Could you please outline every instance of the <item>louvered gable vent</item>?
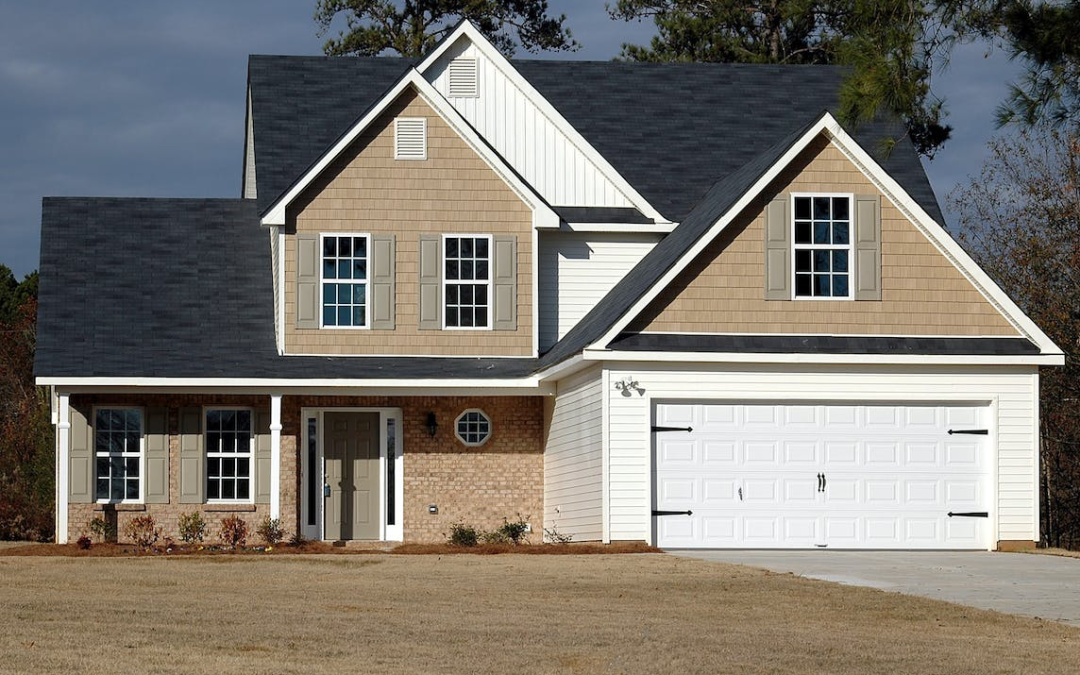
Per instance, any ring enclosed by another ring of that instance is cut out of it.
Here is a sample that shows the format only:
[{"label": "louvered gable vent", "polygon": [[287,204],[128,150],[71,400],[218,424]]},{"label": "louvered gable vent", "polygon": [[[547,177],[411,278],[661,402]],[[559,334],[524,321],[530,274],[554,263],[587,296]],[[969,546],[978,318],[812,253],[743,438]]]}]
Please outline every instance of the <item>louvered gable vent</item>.
[{"label": "louvered gable vent", "polygon": [[395,159],[404,160],[426,160],[426,118],[397,118],[395,122]]},{"label": "louvered gable vent", "polygon": [[458,58],[452,60],[449,65],[449,97],[478,97],[477,59],[468,58]]}]

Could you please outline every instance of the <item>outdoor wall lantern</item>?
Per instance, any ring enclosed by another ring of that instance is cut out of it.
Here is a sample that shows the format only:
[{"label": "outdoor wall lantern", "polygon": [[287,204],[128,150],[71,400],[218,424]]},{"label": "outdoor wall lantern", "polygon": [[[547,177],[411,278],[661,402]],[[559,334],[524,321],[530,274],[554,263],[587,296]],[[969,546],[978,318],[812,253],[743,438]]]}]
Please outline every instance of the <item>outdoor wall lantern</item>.
[{"label": "outdoor wall lantern", "polygon": [[428,412],[426,419],[426,426],[429,436],[433,438],[436,434],[438,426],[435,413],[433,412]]}]

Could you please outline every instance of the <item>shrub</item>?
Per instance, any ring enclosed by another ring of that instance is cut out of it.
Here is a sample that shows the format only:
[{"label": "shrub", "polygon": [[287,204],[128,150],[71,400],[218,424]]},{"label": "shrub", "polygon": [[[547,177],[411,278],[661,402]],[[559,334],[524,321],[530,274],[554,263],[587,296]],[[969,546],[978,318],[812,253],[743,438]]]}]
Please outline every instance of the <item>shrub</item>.
[{"label": "shrub", "polygon": [[506,541],[514,545],[518,545],[524,542],[527,535],[530,529],[527,519],[518,514],[517,520],[511,522],[504,519],[504,524],[497,529],[496,533]]},{"label": "shrub", "polygon": [[257,527],[256,532],[261,540],[268,546],[274,546],[280,543],[285,537],[285,532],[280,518],[271,518],[267,515]]},{"label": "shrub", "polygon": [[89,550],[92,545],[92,541],[90,537],[86,535],[81,535],[77,541],[77,545],[80,550]]},{"label": "shrub", "polygon": [[115,541],[117,536],[117,528],[115,522],[111,522],[102,516],[98,516],[89,522],[89,530],[100,542]]},{"label": "shrub", "polygon": [[480,534],[476,528],[460,523],[451,524],[450,534],[448,537],[448,544],[456,546],[475,547],[479,542]]},{"label": "shrub", "polygon": [[219,534],[221,541],[235,549],[243,547],[246,543],[248,532],[248,527],[246,522],[236,514],[223,519],[221,523],[221,528]]},{"label": "shrub", "polygon": [[141,549],[148,549],[156,543],[160,535],[160,529],[156,527],[156,523],[152,515],[136,516],[130,520],[125,528],[125,536]]},{"label": "shrub", "polygon": [[296,531],[292,536],[289,541],[289,545],[293,547],[302,548],[306,546],[309,543],[299,531]]},{"label": "shrub", "polygon": [[178,521],[179,535],[182,542],[190,544],[202,543],[206,535],[207,525],[199,512],[180,514]]},{"label": "shrub", "polygon": [[571,534],[564,534],[559,532],[556,525],[552,523],[552,527],[544,529],[544,535],[548,542],[556,544],[567,544],[572,541],[573,535]]}]

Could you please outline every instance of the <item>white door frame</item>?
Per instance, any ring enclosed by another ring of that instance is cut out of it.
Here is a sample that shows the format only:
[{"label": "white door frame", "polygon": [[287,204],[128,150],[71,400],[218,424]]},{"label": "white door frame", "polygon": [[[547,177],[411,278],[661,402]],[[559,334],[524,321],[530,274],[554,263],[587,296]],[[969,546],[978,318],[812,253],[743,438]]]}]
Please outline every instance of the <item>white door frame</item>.
[{"label": "white door frame", "polygon": [[[299,436],[301,464],[301,487],[299,492],[301,532],[306,539],[324,540],[324,503],[323,494],[325,457],[323,444],[325,413],[377,413],[379,417],[379,444],[380,452],[379,475],[379,539],[383,541],[403,541],[403,413],[401,408],[391,407],[363,407],[334,406],[330,407],[304,407],[301,411],[301,427]],[[388,469],[392,465],[393,471],[394,510],[393,524],[388,524],[387,501]],[[313,421],[315,430],[315,466],[309,467],[309,426]],[[313,500],[310,492],[309,470],[315,470],[314,488],[317,492]],[[315,510],[314,524],[309,524],[309,504],[314,504]]]}]

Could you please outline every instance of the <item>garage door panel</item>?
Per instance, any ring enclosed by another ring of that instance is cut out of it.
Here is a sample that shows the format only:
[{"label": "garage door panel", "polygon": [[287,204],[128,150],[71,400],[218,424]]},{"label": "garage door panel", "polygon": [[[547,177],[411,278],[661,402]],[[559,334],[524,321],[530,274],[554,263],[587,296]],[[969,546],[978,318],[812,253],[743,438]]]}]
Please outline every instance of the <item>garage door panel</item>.
[{"label": "garage door panel", "polygon": [[948,512],[983,512],[989,510],[991,461],[988,436],[948,435],[949,428],[977,429],[985,426],[986,409],[973,406],[831,405],[793,405],[758,403],[750,405],[725,404],[657,405],[655,422],[663,426],[693,426],[692,432],[658,432],[654,460],[654,509],[693,512],[689,515],[658,516],[655,520],[658,545],[673,547],[809,547],[825,545],[835,548],[987,548],[991,521],[985,518],[946,517]]}]

